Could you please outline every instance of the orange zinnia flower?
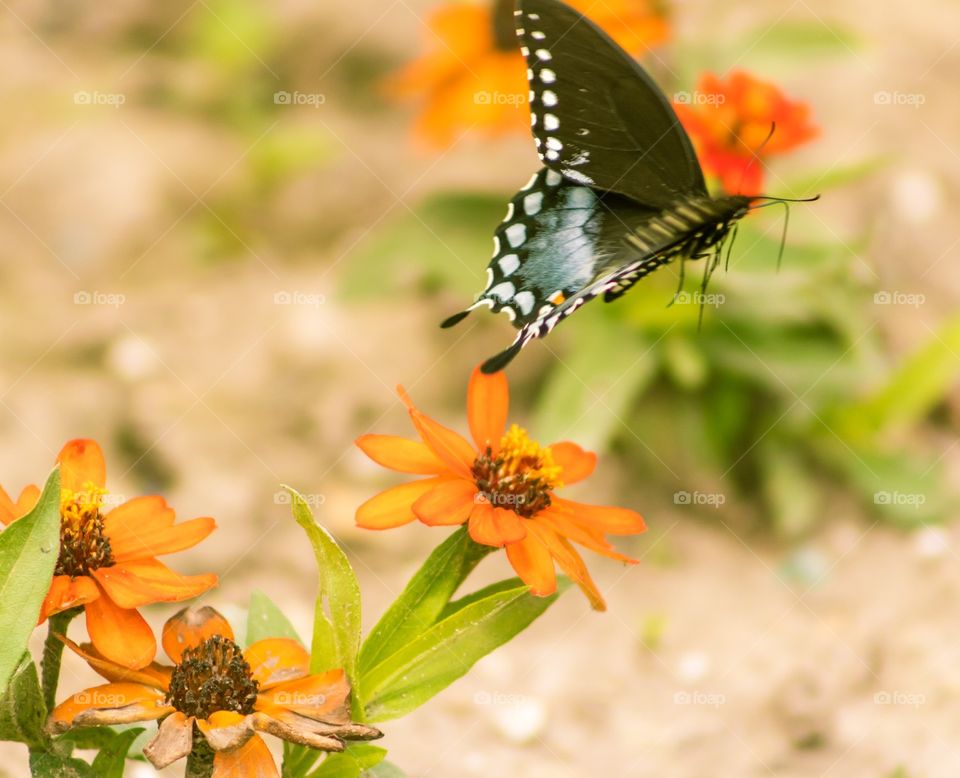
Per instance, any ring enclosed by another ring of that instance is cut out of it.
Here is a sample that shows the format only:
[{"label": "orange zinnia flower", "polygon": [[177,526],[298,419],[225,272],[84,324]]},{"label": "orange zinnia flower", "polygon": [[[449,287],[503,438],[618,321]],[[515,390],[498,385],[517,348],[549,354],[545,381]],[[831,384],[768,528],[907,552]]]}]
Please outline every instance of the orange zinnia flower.
[{"label": "orange zinnia flower", "polygon": [[371,529],[389,529],[417,519],[430,526],[467,524],[471,538],[479,544],[506,548],[507,558],[534,595],[545,596],[557,591],[554,561],[583,590],[596,610],[604,610],[604,602],[571,541],[611,558],[634,564],[633,560],[615,551],[604,534],[633,534],[645,531],[644,521],[638,513],[624,508],[585,505],[556,497],[556,489],[588,478],[596,465],[596,456],[572,442],[561,442],[543,448],[515,424],[506,429],[509,395],[505,373],[484,374],[476,367],[470,379],[467,398],[467,414],[474,445],[455,432],[430,419],[415,408],[403,389],[399,390],[422,442],[386,435],[364,435],[355,442],[374,461],[396,471],[429,476],[388,490],[362,504],[356,514],[357,525]]},{"label": "orange zinnia flower", "polygon": [[[68,442],[56,458],[61,468],[61,521],[59,554],[51,587],[42,605],[38,623],[45,621],[51,615],[84,606],[87,630],[98,651],[113,662],[135,669],[149,664],[157,652],[153,632],[136,608],[152,603],[180,601],[195,597],[218,583],[214,574],[187,576],[176,573],[154,557],[190,548],[209,535],[215,527],[213,518],[199,518],[175,525],[175,513],[161,496],[136,497],[103,514],[106,474],[105,457],[96,441],[79,439]],[[15,503],[0,486],[0,520],[5,526],[29,512],[36,503],[41,491],[34,485],[25,487]]]},{"label": "orange zinnia flower", "polygon": [[[810,122],[811,109],[807,103],[790,100],[776,85],[762,81],[742,71],[735,71],[724,80],[710,73],[702,75],[694,92],[678,94],[674,106],[681,121],[690,134],[705,172],[718,177],[723,188],[728,193],[761,194],[763,185],[762,160],[791,150],[815,137],[820,130]],[[775,133],[769,135],[775,123]]]},{"label": "orange zinnia flower", "polygon": [[79,646],[64,639],[68,646],[109,682],[74,695],[53,709],[48,726],[55,734],[74,727],[122,724],[163,719],[153,740],[144,749],[144,754],[158,770],[191,753],[203,739],[213,752],[213,778],[240,776],[280,776],[260,731],[298,744],[325,751],[343,751],[345,739],[373,739],[382,736],[378,730],[351,721],[349,711],[350,687],[342,668],[318,674],[309,674],[309,654],[297,641],[283,637],[258,640],[242,651],[236,643],[229,623],[214,609],[206,607],[194,611],[182,610],[168,621],[163,630],[163,647],[174,666],[164,666],[154,662],[139,670],[131,670],[106,660],[92,645]]},{"label": "orange zinnia flower", "polygon": [[[516,41],[512,0],[497,0],[487,3],[448,3],[432,13],[428,20],[432,50],[416,59],[387,81],[387,89],[399,98],[419,97],[425,105],[415,125],[416,134],[434,146],[447,147],[461,131],[473,129],[492,136],[515,132],[529,132],[527,85],[524,62]],[[655,0],[567,0],[571,6],[586,13],[628,52],[637,56],[668,38],[668,25]]]}]

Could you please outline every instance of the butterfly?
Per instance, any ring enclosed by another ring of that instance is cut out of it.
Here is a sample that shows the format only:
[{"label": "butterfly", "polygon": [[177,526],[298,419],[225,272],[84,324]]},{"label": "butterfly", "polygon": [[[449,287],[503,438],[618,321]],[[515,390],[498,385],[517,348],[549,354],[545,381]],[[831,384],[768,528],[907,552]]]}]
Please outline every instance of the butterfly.
[{"label": "butterfly", "polygon": [[487,285],[472,305],[445,320],[440,326],[452,327],[481,305],[506,314],[519,331],[511,346],[482,364],[485,373],[501,371],[528,343],[551,332],[557,324],[600,295],[608,303],[622,296],[641,278],[673,260],[709,258],[704,286],[732,229],[758,198],[738,194],[710,197],[692,143],[669,102],[644,69],[595,24],[560,0],[519,0],[514,14],[516,31],[527,66],[532,133],[543,166],[509,202],[505,219],[495,230],[493,256],[487,268]]}]

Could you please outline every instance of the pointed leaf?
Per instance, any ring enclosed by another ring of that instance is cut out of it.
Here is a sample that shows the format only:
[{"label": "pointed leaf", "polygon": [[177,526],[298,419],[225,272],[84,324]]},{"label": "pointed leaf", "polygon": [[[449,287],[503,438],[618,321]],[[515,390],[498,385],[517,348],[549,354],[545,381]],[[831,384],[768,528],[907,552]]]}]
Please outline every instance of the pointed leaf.
[{"label": "pointed leaf", "polygon": [[25,516],[15,521],[0,533],[0,634],[4,637],[0,644],[0,688],[5,688],[15,668],[19,665],[30,635],[35,627],[43,601],[49,589],[58,555],[60,524],[60,472],[56,468],[50,475],[35,507]]},{"label": "pointed leaf", "polygon": [[451,597],[466,577],[493,548],[478,544],[471,540],[466,528],[462,527],[453,533],[433,551],[399,596],[391,605],[370,633],[361,648],[359,664],[361,674],[368,671],[406,645],[435,623]]},{"label": "pointed leaf", "polygon": [[264,592],[257,590],[252,593],[248,613],[246,640],[246,646],[261,639],[280,637],[288,638],[302,642],[295,628],[279,608]]},{"label": "pointed leaf", "polygon": [[548,608],[570,583],[562,579],[557,593],[545,598],[531,596],[526,585],[496,593],[465,606],[449,617],[438,623],[362,677],[362,684],[365,691],[365,711],[368,721],[380,721],[401,716],[415,709],[466,673],[475,662],[522,631]]}]

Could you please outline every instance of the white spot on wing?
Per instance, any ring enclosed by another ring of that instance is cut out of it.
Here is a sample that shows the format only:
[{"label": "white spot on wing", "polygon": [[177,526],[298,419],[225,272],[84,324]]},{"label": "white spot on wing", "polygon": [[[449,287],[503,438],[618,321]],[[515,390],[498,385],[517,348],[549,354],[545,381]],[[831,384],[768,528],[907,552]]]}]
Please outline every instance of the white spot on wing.
[{"label": "white spot on wing", "polygon": [[552,69],[546,68],[542,68],[539,75],[541,80],[545,84],[553,84],[556,80],[556,73]]},{"label": "white spot on wing", "polygon": [[541,98],[544,106],[549,107],[553,107],[557,105],[558,99],[556,93],[551,90],[545,90],[542,95]]},{"label": "white spot on wing", "polygon": [[507,240],[511,247],[517,248],[525,242],[526,238],[526,226],[521,223],[514,223],[507,228],[505,232]]},{"label": "white spot on wing", "polygon": [[529,291],[522,291],[517,293],[514,299],[515,304],[520,308],[521,312],[524,316],[528,315],[532,310],[535,304],[535,296]]},{"label": "white spot on wing", "polygon": [[544,33],[538,30],[531,31],[531,37],[536,40],[542,40],[546,37]]},{"label": "white spot on wing", "polygon": [[498,261],[499,266],[504,275],[505,276],[509,276],[518,269],[520,265],[520,261],[517,254],[507,254]]},{"label": "white spot on wing", "polygon": [[531,112],[531,127],[535,127],[537,123],[537,116],[535,112]]},{"label": "white spot on wing", "polygon": [[540,15],[537,13],[530,13],[526,16],[530,19],[535,21],[540,19]]},{"label": "white spot on wing", "polygon": [[494,279],[494,275],[493,270],[489,267],[486,268],[487,277],[487,281],[485,286],[485,290],[489,289],[493,283]]},{"label": "white spot on wing", "polygon": [[545,155],[546,159],[553,161],[557,161],[559,158],[559,153],[554,150],[548,150]]},{"label": "white spot on wing", "polygon": [[557,116],[553,114],[548,113],[544,115],[544,122],[543,126],[546,131],[554,131],[559,128],[559,120]]},{"label": "white spot on wing", "polygon": [[493,256],[497,256],[500,252],[500,242],[498,236],[494,235],[493,240],[494,245]]},{"label": "white spot on wing", "polygon": [[541,210],[543,198],[543,192],[532,192],[524,197],[523,206],[525,213],[529,216],[534,216]]},{"label": "white spot on wing", "polygon": [[534,185],[537,180],[537,174],[533,174],[525,185],[520,190],[523,191],[530,189]]},{"label": "white spot on wing", "polygon": [[586,185],[593,185],[594,180],[580,171],[572,169],[564,169],[563,174],[569,179],[575,182]]},{"label": "white spot on wing", "polygon": [[516,316],[516,313],[511,307],[507,306],[503,308],[502,307],[501,312],[506,314],[511,322],[515,320]]},{"label": "white spot on wing", "polygon": [[529,56],[530,52],[528,47],[524,46],[520,47],[521,52],[523,55],[525,57]]},{"label": "white spot on wing", "polygon": [[551,136],[546,139],[546,147],[551,150],[558,151],[562,150],[563,146],[562,142],[556,137]]},{"label": "white spot on wing", "polygon": [[546,174],[545,181],[548,186],[556,186],[561,183],[562,179],[561,174],[557,172],[552,170],[548,170]]},{"label": "white spot on wing", "polygon": [[535,53],[537,57],[540,61],[551,61],[552,57],[551,53],[545,49],[536,49]]},{"label": "white spot on wing", "polygon": [[505,302],[511,299],[515,292],[515,288],[512,282],[505,281],[490,289],[488,293],[490,296],[494,296]]}]

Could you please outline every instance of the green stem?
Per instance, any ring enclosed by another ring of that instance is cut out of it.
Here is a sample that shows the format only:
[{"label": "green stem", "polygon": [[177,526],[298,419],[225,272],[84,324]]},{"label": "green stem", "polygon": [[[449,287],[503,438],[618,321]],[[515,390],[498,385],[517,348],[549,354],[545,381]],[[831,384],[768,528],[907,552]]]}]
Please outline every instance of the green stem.
[{"label": "green stem", "polygon": [[185,778],[211,778],[214,765],[214,752],[207,742],[204,736],[195,730],[193,747],[187,759]]},{"label": "green stem", "polygon": [[42,653],[42,685],[43,695],[47,712],[52,711],[56,704],[56,695],[59,679],[64,643],[57,636],[65,636],[70,623],[80,612],[82,608],[74,608],[50,616],[48,620],[48,632]]}]

